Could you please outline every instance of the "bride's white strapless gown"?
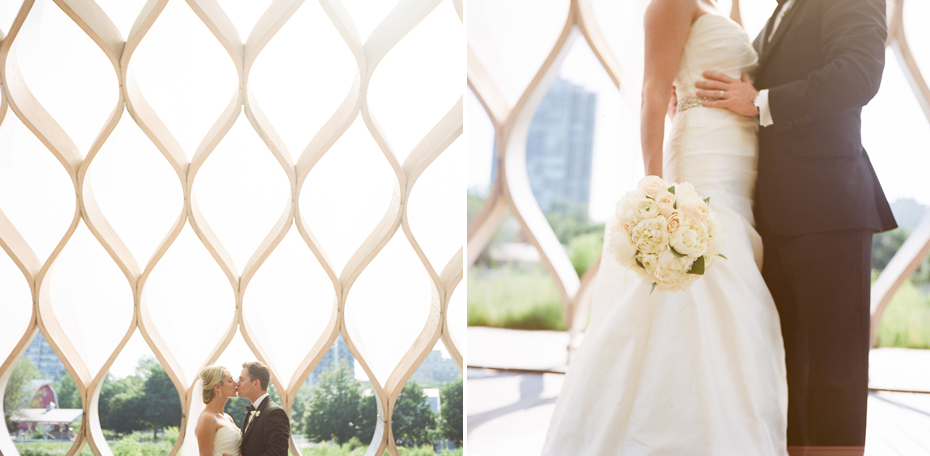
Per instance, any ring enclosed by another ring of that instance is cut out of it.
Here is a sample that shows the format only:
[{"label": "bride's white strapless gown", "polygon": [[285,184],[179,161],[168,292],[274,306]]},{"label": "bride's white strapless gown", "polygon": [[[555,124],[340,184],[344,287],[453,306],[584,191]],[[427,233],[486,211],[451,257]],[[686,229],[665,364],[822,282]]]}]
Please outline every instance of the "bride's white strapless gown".
[{"label": "bride's white strapless gown", "polygon": [[[752,200],[757,164],[757,120],[720,109],[697,107],[676,113],[664,155],[664,178],[670,182],[692,182],[699,193],[707,197],[725,227],[724,259],[718,259],[702,278],[684,292],[650,292],[650,287],[605,254],[596,280],[589,327],[579,350],[574,354],[546,439],[543,455],[786,456],[787,386],[783,344],[776,307],[761,275],[762,245],[753,221]],[[706,70],[717,70],[736,78],[755,69],[758,60],[744,29],[727,17],[706,14],[694,21],[682,55],[676,82],[678,100],[695,96],[694,84]]]},{"label": "bride's white strapless gown", "polygon": [[223,454],[229,454],[235,456],[239,455],[242,436],[240,432],[237,428],[227,426],[223,426],[216,431],[214,439],[213,456],[220,456]]}]

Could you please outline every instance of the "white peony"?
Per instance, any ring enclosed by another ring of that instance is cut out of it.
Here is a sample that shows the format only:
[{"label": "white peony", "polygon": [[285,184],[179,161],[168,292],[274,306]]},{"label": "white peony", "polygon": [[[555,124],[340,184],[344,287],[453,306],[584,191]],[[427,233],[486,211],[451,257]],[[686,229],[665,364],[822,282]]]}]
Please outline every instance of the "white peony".
[{"label": "white peony", "polygon": [[651,273],[653,273],[658,265],[658,255],[650,253],[637,252],[636,259],[642,264],[642,268]]},{"label": "white peony", "polygon": [[693,185],[693,184],[686,182],[682,183],[676,183],[672,185],[675,187],[675,193],[679,201],[685,200],[696,199],[700,199],[700,198]]},{"label": "white peony", "polygon": [[669,233],[666,227],[667,223],[665,217],[661,216],[641,220],[633,229],[632,240],[636,245],[638,250],[645,253],[658,253],[667,249],[669,238]]},{"label": "white peony", "polygon": [[707,234],[705,225],[701,222],[687,215],[682,218],[680,227],[669,235],[669,245],[676,250],[679,254],[690,256],[693,260],[702,255],[707,251],[710,240]]},{"label": "white peony", "polygon": [[637,246],[633,243],[629,234],[623,232],[623,230],[615,225],[610,228],[609,236],[608,251],[617,263],[623,266],[631,267],[635,267],[635,257],[637,250]]},{"label": "white peony", "polygon": [[689,271],[694,260],[688,257],[677,258],[671,251],[667,250],[658,255],[657,260],[657,265],[654,272],[658,283],[659,281],[667,284],[679,280],[686,279]]}]

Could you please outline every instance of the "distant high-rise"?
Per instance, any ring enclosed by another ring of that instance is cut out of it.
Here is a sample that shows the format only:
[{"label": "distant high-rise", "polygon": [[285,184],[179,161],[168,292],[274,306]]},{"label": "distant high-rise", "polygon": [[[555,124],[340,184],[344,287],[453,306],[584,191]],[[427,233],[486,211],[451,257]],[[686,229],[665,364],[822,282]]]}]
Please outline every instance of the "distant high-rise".
[{"label": "distant high-rise", "polygon": [[[541,102],[530,124],[526,147],[526,163],[531,189],[543,212],[547,212],[560,203],[588,206],[589,201],[594,129],[597,99],[597,94],[563,79],[556,79]],[[492,181],[496,175],[496,149],[492,172]]]},{"label": "distant high-rise", "polygon": [[34,364],[41,375],[45,378],[51,380],[57,380],[64,371],[65,373],[65,367],[48,343],[41,332],[39,332],[26,350],[24,357],[28,359]]},{"label": "distant high-rise", "polygon": [[442,384],[454,381],[462,375],[455,363],[451,358],[443,358],[440,350],[433,350],[427,356],[412,376],[410,380],[430,384]]},{"label": "distant high-rise", "polygon": [[318,381],[321,373],[325,370],[337,366],[341,361],[347,364],[350,373],[354,373],[355,359],[340,333],[337,337],[333,345],[327,352],[320,361],[308,377],[305,383],[308,385],[313,385]]}]

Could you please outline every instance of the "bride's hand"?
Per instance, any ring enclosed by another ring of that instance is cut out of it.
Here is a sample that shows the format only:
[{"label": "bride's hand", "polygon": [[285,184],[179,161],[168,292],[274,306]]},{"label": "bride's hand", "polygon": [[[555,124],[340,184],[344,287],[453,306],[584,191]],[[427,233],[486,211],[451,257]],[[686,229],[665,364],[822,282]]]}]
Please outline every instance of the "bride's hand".
[{"label": "bride's hand", "polygon": [[751,117],[759,115],[759,111],[753,103],[758,93],[748,76],[744,72],[739,80],[731,78],[725,74],[713,71],[706,71],[702,75],[709,80],[695,82],[695,87],[699,89],[695,94],[699,97],[715,99],[719,101],[707,101],[703,103],[704,107],[729,109],[733,112],[744,116]]}]

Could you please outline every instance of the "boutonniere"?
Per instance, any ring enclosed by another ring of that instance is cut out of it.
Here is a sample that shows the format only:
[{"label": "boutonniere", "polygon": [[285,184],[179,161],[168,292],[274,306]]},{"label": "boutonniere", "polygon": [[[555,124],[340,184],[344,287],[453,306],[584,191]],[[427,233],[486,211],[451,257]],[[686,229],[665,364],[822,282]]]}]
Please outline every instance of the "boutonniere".
[{"label": "boutonniere", "polygon": [[261,410],[254,410],[250,412],[251,414],[251,419],[254,419],[259,417],[261,412],[259,411]]}]

